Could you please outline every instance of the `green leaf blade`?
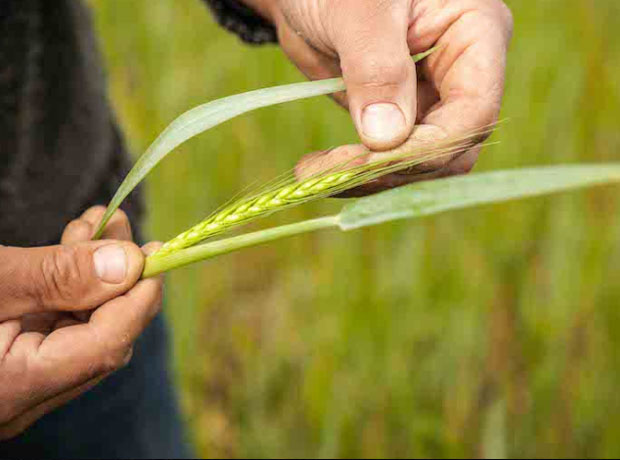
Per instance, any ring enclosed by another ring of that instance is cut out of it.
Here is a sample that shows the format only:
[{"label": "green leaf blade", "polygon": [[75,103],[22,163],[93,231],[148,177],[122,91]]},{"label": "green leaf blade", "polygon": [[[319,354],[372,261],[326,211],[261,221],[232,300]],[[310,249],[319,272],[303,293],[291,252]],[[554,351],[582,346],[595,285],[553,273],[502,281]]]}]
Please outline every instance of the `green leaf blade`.
[{"label": "green leaf blade", "polygon": [[155,166],[177,147],[193,137],[224,122],[243,114],[264,107],[307,98],[334,93],[345,90],[344,81],[340,78],[319,81],[299,83],[262,89],[223,98],[196,107],[186,112],[173,121],[158,137],[138,160],[115,194],[108,207],[96,234],[94,238],[99,238],[106,224],[123,201],[148,174]]},{"label": "green leaf blade", "polygon": [[413,184],[364,198],[344,207],[340,214],[340,228],[346,231],[396,220],[432,215],[447,211],[487,204],[498,203],[517,199],[537,196],[591,186],[620,182],[620,163],[595,165],[564,165],[489,172]]}]

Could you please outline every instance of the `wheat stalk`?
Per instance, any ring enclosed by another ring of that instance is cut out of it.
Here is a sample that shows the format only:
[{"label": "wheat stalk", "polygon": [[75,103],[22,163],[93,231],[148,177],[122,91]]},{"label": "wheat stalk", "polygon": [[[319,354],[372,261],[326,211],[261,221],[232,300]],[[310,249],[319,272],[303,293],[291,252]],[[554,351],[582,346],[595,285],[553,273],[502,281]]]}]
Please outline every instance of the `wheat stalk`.
[{"label": "wheat stalk", "polygon": [[[284,209],[324,197],[337,194],[373,180],[390,173],[402,170],[440,157],[456,155],[468,149],[484,134],[488,133],[493,127],[488,127],[458,138],[450,139],[434,143],[429,142],[421,144],[419,140],[412,138],[401,147],[378,155],[374,154],[375,159],[353,167],[349,166],[357,157],[335,167],[299,181],[292,180],[277,184],[271,188],[242,198],[212,214],[200,223],[169,241],[154,256],[168,255],[176,251],[193,246],[237,226]],[[370,152],[366,151],[361,156],[369,156]]]},{"label": "wheat stalk", "polygon": [[561,165],[481,173],[413,184],[360,199],[348,204],[338,214],[245,234],[195,246],[158,257],[148,256],[142,277],[147,278],[200,261],[254,246],[292,236],[329,228],[338,228],[344,232],[398,220],[434,215],[447,211],[543,195],[580,188],[615,183],[620,183],[620,163],[604,163],[603,164]]}]

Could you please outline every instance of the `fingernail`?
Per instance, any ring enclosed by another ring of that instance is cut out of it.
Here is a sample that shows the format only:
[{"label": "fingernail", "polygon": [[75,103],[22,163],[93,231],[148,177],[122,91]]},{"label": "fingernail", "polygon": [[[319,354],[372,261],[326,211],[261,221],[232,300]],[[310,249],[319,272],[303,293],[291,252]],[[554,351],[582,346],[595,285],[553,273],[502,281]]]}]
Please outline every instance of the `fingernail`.
[{"label": "fingernail", "polygon": [[127,256],[125,251],[121,246],[113,245],[108,245],[97,250],[94,255],[94,262],[96,273],[99,279],[107,283],[118,284],[122,283],[125,279],[127,272]]},{"label": "fingernail", "polygon": [[400,136],[405,128],[405,119],[403,114],[399,107],[392,103],[378,103],[367,106],[362,113],[362,128],[365,135],[370,138],[381,141],[390,141]]}]

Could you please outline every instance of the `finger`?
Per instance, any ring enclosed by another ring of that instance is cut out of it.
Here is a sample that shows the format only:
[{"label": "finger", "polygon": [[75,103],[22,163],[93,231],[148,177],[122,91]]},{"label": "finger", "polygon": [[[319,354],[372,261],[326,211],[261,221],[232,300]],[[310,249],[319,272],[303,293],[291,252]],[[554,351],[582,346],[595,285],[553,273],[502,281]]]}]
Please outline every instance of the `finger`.
[{"label": "finger", "polygon": [[[102,234],[101,239],[110,239],[128,241],[132,241],[133,239],[131,227],[128,217],[124,211],[120,209],[118,209],[109,220]],[[106,208],[102,206],[97,206],[87,210],[81,218],[90,224],[94,234],[106,210]]]},{"label": "finger", "polygon": [[125,356],[128,348],[138,337],[159,311],[161,307],[163,283],[163,277],[157,277],[140,281],[135,287],[126,294],[109,302],[100,308],[94,311],[87,326],[92,330],[93,336],[103,338],[106,344],[105,349],[120,357]]},{"label": "finger", "polygon": [[370,182],[346,191],[336,196],[338,198],[353,198],[366,196],[405,185],[452,176],[467,174],[472,170],[476,162],[481,149],[481,145],[477,145],[458,156],[441,169],[436,169],[425,172],[412,172],[406,171],[389,174],[379,178]]},{"label": "finger", "polygon": [[[71,244],[83,241],[87,241],[91,239],[96,229],[96,227],[105,213],[106,208],[102,206],[96,206],[89,209],[85,212],[77,219],[71,222],[65,229],[61,242],[63,244]],[[105,228],[101,239],[111,239],[125,241],[129,241],[133,240],[130,222],[126,214],[121,210],[117,210],[111,218]]]},{"label": "finger", "polygon": [[[414,129],[409,138],[397,148],[386,152],[372,152],[362,145],[346,145],[322,152],[315,152],[305,156],[301,159],[296,168],[296,177],[304,179],[322,172],[342,168],[349,168],[362,165],[371,162],[381,161],[381,158],[387,155],[410,159],[414,159],[418,156],[429,156],[429,149],[437,149],[435,142],[443,140],[443,134],[437,127],[425,125],[418,125]],[[442,150],[438,149],[437,156],[441,155]]]},{"label": "finger", "polygon": [[[284,52],[303,74],[310,80],[319,80],[332,78],[340,76],[341,72],[338,60],[333,56],[331,56],[318,49],[303,38],[300,34],[295,32],[285,20],[281,20],[281,24],[278,28],[279,41]],[[348,109],[348,105],[346,92],[342,91],[331,95],[332,98],[343,107]]]},{"label": "finger", "polygon": [[[281,47],[291,60],[309,79],[314,80],[333,78],[341,75],[340,67],[337,60],[313,46],[291,28],[287,23],[283,22],[279,30]],[[439,101],[439,95],[432,82],[419,81],[417,87],[417,113],[418,121],[424,117],[430,108]],[[333,99],[343,107],[349,110],[349,105],[346,92],[340,92],[332,95]]]},{"label": "finger", "polygon": [[61,244],[69,245],[90,240],[92,236],[93,230],[91,225],[87,222],[81,219],[77,219],[70,222],[65,228],[62,235],[61,240]]},{"label": "finger", "polygon": [[141,247],[143,252],[146,256],[150,256],[151,255],[160,249],[163,245],[163,243],[159,242],[151,242]]},{"label": "finger", "polygon": [[442,172],[444,177],[449,176],[461,175],[469,173],[474,167],[482,149],[482,145],[476,145],[463,154],[451,161]]},{"label": "finger", "polygon": [[33,408],[21,414],[17,417],[6,423],[0,425],[0,441],[4,441],[12,438],[18,435],[24,431],[43,416],[75,399],[82,394],[96,386],[105,377],[101,376],[91,380],[77,387],[56,396],[39,404]]},{"label": "finger", "polygon": [[[414,16],[409,33],[409,45],[413,52],[435,42],[441,47],[423,63],[423,71],[439,92],[440,102],[434,105],[422,119],[422,123],[435,126],[443,132],[444,137],[455,137],[480,130],[480,142],[490,134],[491,130],[484,130],[497,122],[503,93],[507,49],[512,31],[512,19],[509,11],[502,2],[493,0],[482,2],[464,0],[459,2],[451,2],[431,13],[414,8]],[[452,159],[447,157],[435,165],[436,169],[443,169]]]},{"label": "finger", "polygon": [[[405,171],[389,174],[373,180],[365,184],[337,195],[339,197],[355,197],[367,195],[406,184],[445,176],[449,173],[455,174],[464,173],[471,169],[480,150],[480,145],[474,145],[466,139],[447,142],[443,140],[443,132],[434,126],[426,125],[417,125],[408,140],[397,148],[386,152],[372,152],[362,145],[347,145],[322,152],[314,152],[302,158],[296,168],[296,176],[300,181],[327,171],[357,167],[370,162],[380,162],[385,155],[395,156],[407,161],[408,166]],[[435,155],[435,159],[422,162],[422,157],[426,158]],[[415,163],[416,156],[421,163]],[[449,162],[444,162],[444,158],[449,158]]]},{"label": "finger", "polygon": [[[142,281],[126,294],[103,305],[94,311],[89,323],[70,326],[56,330],[46,337],[41,334],[31,333],[22,333],[15,339],[5,355],[0,380],[7,378],[20,383],[13,391],[12,406],[4,408],[4,412],[14,413],[22,413],[34,406],[95,379],[105,376],[125,366],[131,358],[133,344],[139,335],[159,311],[161,303],[162,282],[160,277]],[[20,399],[19,395],[27,395]]]},{"label": "finger", "polygon": [[405,141],[412,131],[416,118],[416,77],[415,66],[411,59],[407,41],[409,2],[401,0],[388,1],[376,0],[343,0],[340,7],[334,11],[334,16],[330,23],[333,42],[340,59],[342,72],[346,85],[350,111],[362,142],[372,150],[385,150],[395,147]]},{"label": "finger", "polygon": [[28,249],[8,247],[0,247],[0,321],[19,317],[25,314],[45,311],[87,309],[91,309],[125,292],[133,286],[141,275],[144,263],[144,255],[136,245],[128,242],[107,240],[101,241]]},{"label": "finger", "polygon": [[21,331],[21,326],[20,321],[16,320],[11,321],[7,321],[0,323],[0,362],[3,361],[5,356],[9,351],[13,345],[15,340],[19,335]]},{"label": "finger", "polygon": [[94,206],[85,211],[79,218],[74,220],[68,224],[63,233],[61,240],[61,244],[72,244],[90,240],[94,233],[96,224],[105,212],[105,206]]},{"label": "finger", "polygon": [[131,354],[133,343],[160,310],[163,284],[161,277],[141,281],[129,292],[103,305],[93,312],[89,323],[66,327],[55,331],[44,339],[37,347],[22,352],[30,356],[31,370],[37,375],[35,382],[40,384],[53,382],[56,389],[67,389],[87,380],[116,371],[128,363]]},{"label": "finger", "polygon": [[427,116],[429,112],[436,104],[440,102],[440,98],[439,94],[431,82],[423,81],[418,81],[417,94],[417,112],[416,123],[421,124],[422,120]]},{"label": "finger", "polygon": [[44,313],[28,314],[24,315],[20,318],[22,330],[22,332],[38,332],[44,334],[48,334],[53,331],[56,323],[63,317],[68,317],[71,313],[57,312],[42,312]]}]

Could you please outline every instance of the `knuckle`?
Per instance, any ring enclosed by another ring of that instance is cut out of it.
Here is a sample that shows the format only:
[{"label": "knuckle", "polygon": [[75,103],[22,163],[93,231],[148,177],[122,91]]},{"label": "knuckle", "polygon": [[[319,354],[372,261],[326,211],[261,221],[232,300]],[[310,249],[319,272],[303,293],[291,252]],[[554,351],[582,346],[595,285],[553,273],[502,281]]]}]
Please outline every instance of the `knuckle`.
[{"label": "knuckle", "polygon": [[132,350],[131,346],[124,346],[118,349],[109,351],[103,356],[100,365],[99,370],[102,375],[113,373],[123,368],[129,364],[132,354]]},{"label": "knuckle", "polygon": [[71,222],[66,226],[63,232],[61,240],[62,242],[79,241],[88,239],[90,235],[91,228],[89,224],[83,220],[78,219]]},{"label": "knuckle", "polygon": [[129,222],[129,219],[126,213],[121,209],[119,209],[114,213],[113,217],[114,219],[118,219],[119,221],[128,222]]},{"label": "knuckle", "polygon": [[359,86],[366,88],[397,87],[407,80],[412,70],[407,64],[389,58],[384,60],[369,59],[368,61],[356,63],[356,69],[353,75],[357,75],[356,82]]},{"label": "knuckle", "polygon": [[2,404],[0,404],[0,426],[5,424],[9,422],[17,416],[17,414],[14,405],[10,399],[7,401],[2,401]]},{"label": "knuckle", "polygon": [[[16,418],[20,413],[19,401],[21,400],[19,396],[22,392],[22,386],[26,388],[25,380],[21,374],[12,372],[2,369],[0,371],[6,375],[0,376],[0,427]],[[16,382],[21,382],[17,384]]]},{"label": "knuckle", "polygon": [[98,217],[102,216],[105,212],[106,211],[106,207],[102,205],[95,205],[87,210],[87,213],[89,213],[93,215],[93,217]]},{"label": "knuckle", "polygon": [[65,234],[68,233],[74,232],[80,230],[84,224],[84,222],[78,219],[71,221],[65,228]]},{"label": "knuckle", "polygon": [[441,170],[445,168],[450,162],[452,158],[448,157],[439,157],[425,162],[420,168],[425,172],[433,172]]},{"label": "knuckle", "polygon": [[91,207],[84,212],[80,218],[80,219],[84,219],[88,221],[95,221],[100,219],[104,214],[106,210],[105,206],[99,205]]},{"label": "knuckle", "polygon": [[468,162],[463,162],[456,165],[451,165],[447,167],[447,175],[453,176],[469,174],[473,169],[475,163],[467,161]]},{"label": "knuckle", "polygon": [[69,301],[73,301],[82,297],[85,291],[79,260],[79,253],[76,248],[69,246],[57,246],[49,256],[43,259],[41,266],[41,274],[39,288],[39,293],[43,300],[48,300],[52,302],[60,300]]}]

